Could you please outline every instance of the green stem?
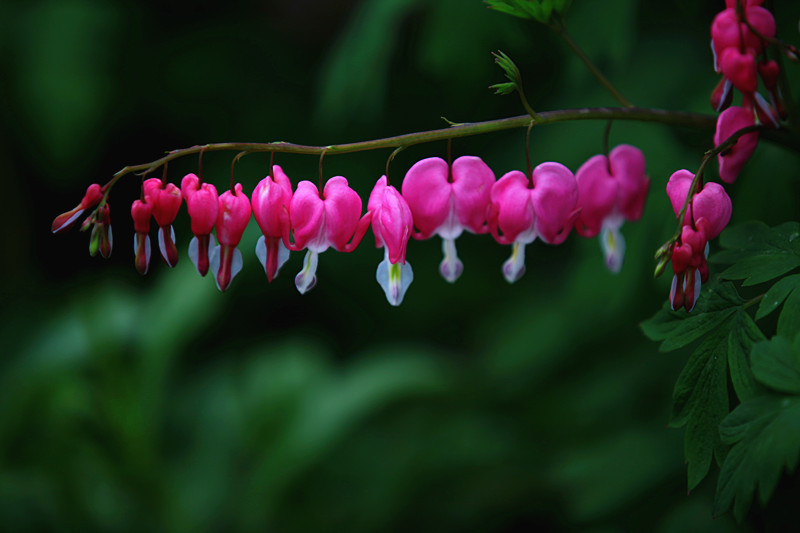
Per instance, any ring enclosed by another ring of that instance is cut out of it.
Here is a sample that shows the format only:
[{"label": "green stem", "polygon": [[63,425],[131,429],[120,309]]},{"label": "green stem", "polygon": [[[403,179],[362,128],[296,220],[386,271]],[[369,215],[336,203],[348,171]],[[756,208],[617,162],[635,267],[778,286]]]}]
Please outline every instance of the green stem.
[{"label": "green stem", "polygon": [[742,309],[745,310],[761,302],[765,296],[767,294],[762,294],[752,298],[746,302],[742,305]]},{"label": "green stem", "polygon": [[563,20],[556,22],[551,22],[550,27],[558,34],[590,71],[600,84],[604,86],[613,97],[622,105],[626,107],[634,107],[632,103],[624,97],[602,73],[591,61],[577,44],[571,38],[567,31]]},{"label": "green stem", "polygon": [[[161,158],[148,163],[126,166],[115,174],[106,186],[111,187],[121,177],[130,173],[148,173],[168,162],[187,155],[216,151],[275,152],[316,155],[324,154],[329,155],[350,153],[377,149],[407,147],[412,145],[526,127],[531,123],[531,116],[527,114],[501,119],[479,122],[460,124],[447,128],[425,131],[372,140],[334,145],[318,146],[304,145],[285,142],[259,143],[214,143],[189,147],[171,151]],[[651,122],[710,130],[714,128],[716,117],[712,115],[636,107],[612,108],[590,108],[559,110],[539,113],[534,125],[541,125],[568,121],[585,120],[606,120],[613,119]],[[786,139],[783,144],[790,144]]]}]

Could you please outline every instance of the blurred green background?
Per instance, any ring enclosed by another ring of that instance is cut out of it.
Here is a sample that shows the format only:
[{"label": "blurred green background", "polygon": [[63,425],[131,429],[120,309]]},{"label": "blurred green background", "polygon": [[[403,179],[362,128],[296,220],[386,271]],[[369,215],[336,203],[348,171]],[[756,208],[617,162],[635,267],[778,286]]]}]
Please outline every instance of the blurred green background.
[{"label": "blurred green background", "polygon": [[[4,193],[0,382],[0,529],[8,531],[518,531],[731,531],[768,526],[770,509],[753,512],[747,525],[737,526],[728,515],[711,521],[714,474],[687,498],[681,432],[666,428],[673,385],[688,353],[659,354],[638,328],[665,300],[670,279],[652,280],[652,253],[673,231],[674,218],[662,190],[673,170],[696,168],[712,134],[653,125],[615,122],[610,143],[634,143],[645,152],[652,184],[644,219],[622,228],[629,247],[621,275],[606,272],[597,241],[572,236],[560,247],[529,245],[527,275],[512,287],[499,272],[509,251],[486,236],[465,235],[457,242],[466,271],[454,286],[439,277],[440,240],[410,242],[408,256],[416,277],[401,308],[390,308],[373,276],[382,254],[369,233],[354,254],[324,253],[320,259],[317,288],[301,297],[291,283],[303,257],[294,253],[278,279],[269,286],[253,251],[259,230],[252,220],[243,240],[244,269],[225,295],[195,273],[185,251],[190,233],[185,210],[176,225],[182,260],[171,272],[157,259],[144,279],[134,270],[129,205],[139,192],[133,175],[116,186],[110,201],[116,246],[110,261],[88,257],[86,234],[50,235],[52,217],[76,205],[89,182],[104,182],[122,166],[156,159],[166,150],[207,142],[283,140],[322,146],[442,127],[441,115],[459,123],[522,114],[516,97],[493,96],[487,86],[504,80],[489,51],[502,49],[519,63],[533,107],[540,110],[616,104],[547,29],[487,10],[478,0],[250,0],[177,2],[76,0],[6,0],[0,3],[0,164]],[[566,20],[575,39],[627,97],[642,106],[710,112],[708,96],[715,83],[707,27],[724,2],[603,0],[575,0]],[[770,224],[798,219],[798,156],[764,142],[733,187],[734,222],[758,217]],[[533,164],[554,159],[573,169],[602,149],[603,122],[536,127],[531,135]],[[525,166],[523,129],[455,141],[454,155],[479,155],[500,175]],[[365,201],[390,151],[326,157],[324,175],[345,175]],[[390,166],[396,182],[418,158],[446,155],[444,142],[408,148]],[[318,176],[316,157],[278,154],[276,159],[295,183]],[[268,155],[249,155],[234,170],[248,195],[267,171]],[[800,5],[776,1],[779,35],[796,44]],[[206,154],[205,178],[227,189],[232,154]],[[194,157],[169,165],[171,181],[197,169]],[[800,68],[788,67],[797,89]]]}]

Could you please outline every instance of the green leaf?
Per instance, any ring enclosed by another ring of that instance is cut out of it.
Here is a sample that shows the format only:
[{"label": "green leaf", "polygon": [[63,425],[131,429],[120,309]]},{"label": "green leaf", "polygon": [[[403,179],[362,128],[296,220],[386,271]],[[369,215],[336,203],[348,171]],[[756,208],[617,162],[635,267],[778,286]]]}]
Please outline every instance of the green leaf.
[{"label": "green leaf", "polygon": [[569,6],[570,0],[484,0],[488,7],[497,11],[522,18],[531,19],[545,24],[549,22],[553,12],[563,13]]},{"label": "green leaf", "polygon": [[770,388],[778,392],[800,395],[800,335],[795,338],[793,345],[787,338],[780,336],[773,337],[770,341],[760,342],[754,346],[751,355],[753,373],[758,381]]},{"label": "green leaf", "polygon": [[484,0],[488,7],[499,12],[522,18],[530,19],[533,18],[529,13],[518,5],[519,1],[507,0]]},{"label": "green leaf", "polygon": [[696,306],[691,314],[684,311],[672,311],[668,302],[664,304],[661,311],[648,320],[641,323],[642,331],[652,340],[664,340],[659,349],[663,352],[668,352],[685,346],[698,339],[712,330],[731,317],[735,310],[744,302],[738,294],[731,283],[711,283],[703,290]]},{"label": "green leaf", "polygon": [[722,278],[742,280],[745,286],[759,284],[776,278],[800,266],[800,223],[790,222],[771,228],[760,222],[750,222],[733,227],[723,232],[720,238],[720,243],[724,250],[711,258],[714,262],[733,265],[721,273]]},{"label": "green leaf", "polygon": [[489,89],[494,89],[496,94],[505,95],[513,93],[516,89],[516,84],[507,82],[505,83],[501,83],[489,86]]},{"label": "green leaf", "polygon": [[670,425],[676,427],[687,425],[684,441],[684,451],[688,466],[688,489],[692,491],[707,474],[715,451],[720,452],[718,425],[729,412],[727,385],[727,328],[721,327],[705,338],[695,351],[677,381],[673,396],[673,409]]},{"label": "green leaf", "polygon": [[742,402],[749,400],[761,393],[762,389],[754,377],[748,357],[753,348],[754,344],[766,340],[763,334],[749,315],[741,309],[735,314],[735,319],[731,324],[728,340],[728,363],[732,383],[738,399]]},{"label": "green leaf", "polygon": [[766,293],[760,304],[759,308],[756,314],[756,319],[760,319],[774,311],[787,297],[792,292],[800,285],[800,274],[795,274],[781,279],[772,286]]},{"label": "green leaf", "polygon": [[786,252],[768,252],[761,255],[745,258],[725,270],[721,273],[721,277],[735,280],[744,279],[743,285],[747,286],[759,284],[776,278],[800,266],[800,257],[794,255],[790,255]]},{"label": "green leaf", "polygon": [[794,338],[800,331],[800,291],[795,290],[790,293],[785,302],[778,321],[777,328],[777,333],[788,338]]},{"label": "green leaf", "polygon": [[768,395],[756,398],[740,405],[720,425],[721,439],[727,444],[734,444],[722,465],[714,501],[714,514],[718,516],[734,505],[734,516],[739,522],[746,514],[757,488],[760,500],[764,506],[774,491],[784,467],[791,473],[797,467],[800,450],[800,398]]}]

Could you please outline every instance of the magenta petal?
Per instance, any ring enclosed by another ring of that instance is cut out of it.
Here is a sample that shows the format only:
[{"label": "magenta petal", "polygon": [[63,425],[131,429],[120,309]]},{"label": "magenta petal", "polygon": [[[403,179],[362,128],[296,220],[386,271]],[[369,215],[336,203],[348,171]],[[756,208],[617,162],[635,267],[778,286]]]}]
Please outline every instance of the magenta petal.
[{"label": "magenta petal", "polygon": [[[312,240],[317,240],[324,222],[324,205],[316,185],[308,181],[300,181],[291,201],[289,210],[295,245],[300,249],[305,248]],[[327,241],[324,247],[317,251],[322,251],[328,247]]]},{"label": "magenta petal", "polygon": [[406,249],[407,243],[410,237],[413,223],[412,215],[407,203],[400,193],[392,186],[386,186],[387,179],[384,175],[377,182],[370,196],[368,210],[372,212],[372,227],[376,237],[376,247],[386,246],[389,259],[391,263],[405,262]]},{"label": "magenta petal", "polygon": [[[754,152],[758,142],[758,132],[753,132],[741,136],[730,150],[718,156],[720,178],[727,183],[733,183],[744,165]],[[754,125],[755,121],[753,112],[741,107],[734,106],[723,111],[718,118],[714,140],[716,145],[721,144],[737,131],[745,127]]]},{"label": "magenta petal", "polygon": [[534,188],[531,194],[531,199],[536,217],[536,232],[546,242],[550,244],[558,244],[564,240],[568,234],[574,221],[578,193],[576,181],[572,172],[560,163],[548,162],[538,165],[533,172],[533,178]]},{"label": "magenta petal", "polygon": [[[666,191],[672,205],[676,217],[678,216],[685,202],[691,183],[694,178],[694,174],[687,170],[683,169],[673,173],[669,179],[666,187]],[[684,223],[690,223],[690,215],[688,209],[684,219]]]},{"label": "magenta petal", "polygon": [[617,181],[608,172],[608,159],[603,155],[596,155],[587,160],[578,170],[575,176],[578,192],[578,206],[582,209],[576,221],[576,231],[581,235],[587,237],[593,237],[599,234],[604,219],[610,215],[615,206],[619,187]]},{"label": "magenta petal", "polygon": [[426,238],[431,236],[446,220],[450,211],[451,196],[453,191],[452,184],[448,182],[449,169],[447,163],[442,158],[432,157],[417,162],[406,173],[401,189],[402,195],[407,202],[413,216],[414,224]]},{"label": "magenta petal", "polygon": [[191,221],[191,225],[192,233],[198,236],[210,234],[213,230],[216,223],[219,209],[218,194],[214,185],[209,183],[198,184],[200,180],[193,174],[188,174],[183,178],[181,186],[182,193],[186,200],[187,208]]},{"label": "magenta petal", "polygon": [[283,225],[288,224],[288,209],[292,196],[291,183],[279,165],[273,165],[273,178],[266,177],[260,181],[253,192],[251,202],[254,216],[263,234],[267,237],[273,238],[282,236],[283,230]]},{"label": "magenta petal", "polygon": [[[502,244],[518,241],[526,243],[532,242],[536,239],[535,216],[531,198],[531,189],[528,189],[528,178],[521,171],[511,171],[502,176],[491,188],[492,216],[490,222],[495,239]],[[498,232],[503,233],[503,239],[499,238]]]},{"label": "magenta petal", "polygon": [[222,246],[234,248],[238,245],[249,221],[251,214],[251,208],[250,203],[247,197],[242,191],[242,185],[237,183],[232,191],[227,191],[219,196],[219,209],[216,226],[217,234],[217,239]]},{"label": "magenta petal", "polygon": [[707,224],[705,239],[710,240],[718,236],[727,225],[730,220],[732,209],[731,199],[721,185],[712,182],[706,184],[701,192],[695,195],[692,201],[692,211],[695,222],[698,223],[701,219],[705,219]]},{"label": "magenta petal", "polygon": [[455,207],[457,218],[461,225],[474,233],[480,233],[485,231],[484,227],[486,223],[487,209],[491,200],[491,189],[496,180],[494,173],[481,158],[473,156],[461,156],[454,161],[452,167],[452,193],[455,197]]},{"label": "magenta petal", "polygon": [[738,89],[744,93],[753,93],[757,88],[758,81],[757,77],[756,60],[754,55],[750,53],[741,53],[737,47],[730,47],[723,50],[719,60],[720,68],[722,72],[733,84]]},{"label": "magenta petal", "polygon": [[649,179],[646,175],[646,164],[644,155],[641,150],[633,146],[624,144],[616,147],[612,150],[609,156],[611,171],[620,186],[617,201],[617,208],[627,219],[633,221],[641,218],[649,186]]},{"label": "magenta petal", "polygon": [[353,237],[361,217],[362,202],[359,196],[348,184],[347,180],[341,176],[336,176],[328,180],[324,188],[325,208],[325,227],[328,241],[338,250],[342,250],[346,248],[349,240]]}]

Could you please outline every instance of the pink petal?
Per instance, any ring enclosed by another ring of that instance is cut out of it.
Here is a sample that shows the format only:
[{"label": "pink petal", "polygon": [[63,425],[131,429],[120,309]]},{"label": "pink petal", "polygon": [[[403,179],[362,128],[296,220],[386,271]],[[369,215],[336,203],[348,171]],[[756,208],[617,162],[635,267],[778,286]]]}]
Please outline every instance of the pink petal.
[{"label": "pink petal", "polygon": [[696,225],[700,226],[700,220],[705,218],[707,225],[705,239],[710,240],[718,236],[727,225],[730,220],[732,209],[732,204],[730,198],[722,186],[717,183],[711,182],[706,184],[700,193],[696,194],[692,202],[692,212]]},{"label": "pink petal", "polygon": [[578,192],[578,206],[582,209],[576,221],[576,231],[581,235],[587,237],[593,237],[599,234],[603,221],[614,209],[619,187],[616,179],[609,174],[608,167],[608,159],[603,155],[596,155],[587,160],[578,170],[575,176]]},{"label": "pink petal", "polygon": [[487,209],[491,200],[491,189],[496,180],[494,173],[481,158],[473,156],[461,156],[454,161],[452,167],[452,192],[455,197],[455,207],[458,220],[462,226],[474,233],[481,233],[485,231],[484,227],[486,223]]},{"label": "pink petal", "polygon": [[452,183],[448,183],[448,165],[442,158],[432,157],[417,162],[407,172],[401,188],[403,196],[408,204],[412,214],[415,226],[419,229],[425,238],[430,237],[447,219],[450,209],[451,196],[453,191]]},{"label": "pink petal", "polygon": [[612,150],[609,156],[611,171],[619,184],[619,191],[617,201],[617,207],[626,219],[633,221],[639,219],[642,215],[650,181],[646,174],[646,164],[644,155],[641,150],[633,146],[624,144],[616,147]]},{"label": "pink petal", "polygon": [[[528,178],[521,171],[509,171],[493,185],[491,190],[492,216],[490,223],[495,239],[502,244],[507,244],[517,241],[529,243],[536,239],[535,216],[531,198],[531,189],[528,189]],[[503,234],[501,239],[499,232]]]},{"label": "pink petal", "polygon": [[578,193],[576,181],[571,171],[561,163],[548,162],[538,165],[533,172],[534,189],[531,195],[531,199],[536,217],[536,230],[539,236],[546,242],[550,244],[558,244],[564,241],[568,235],[575,218]]}]

